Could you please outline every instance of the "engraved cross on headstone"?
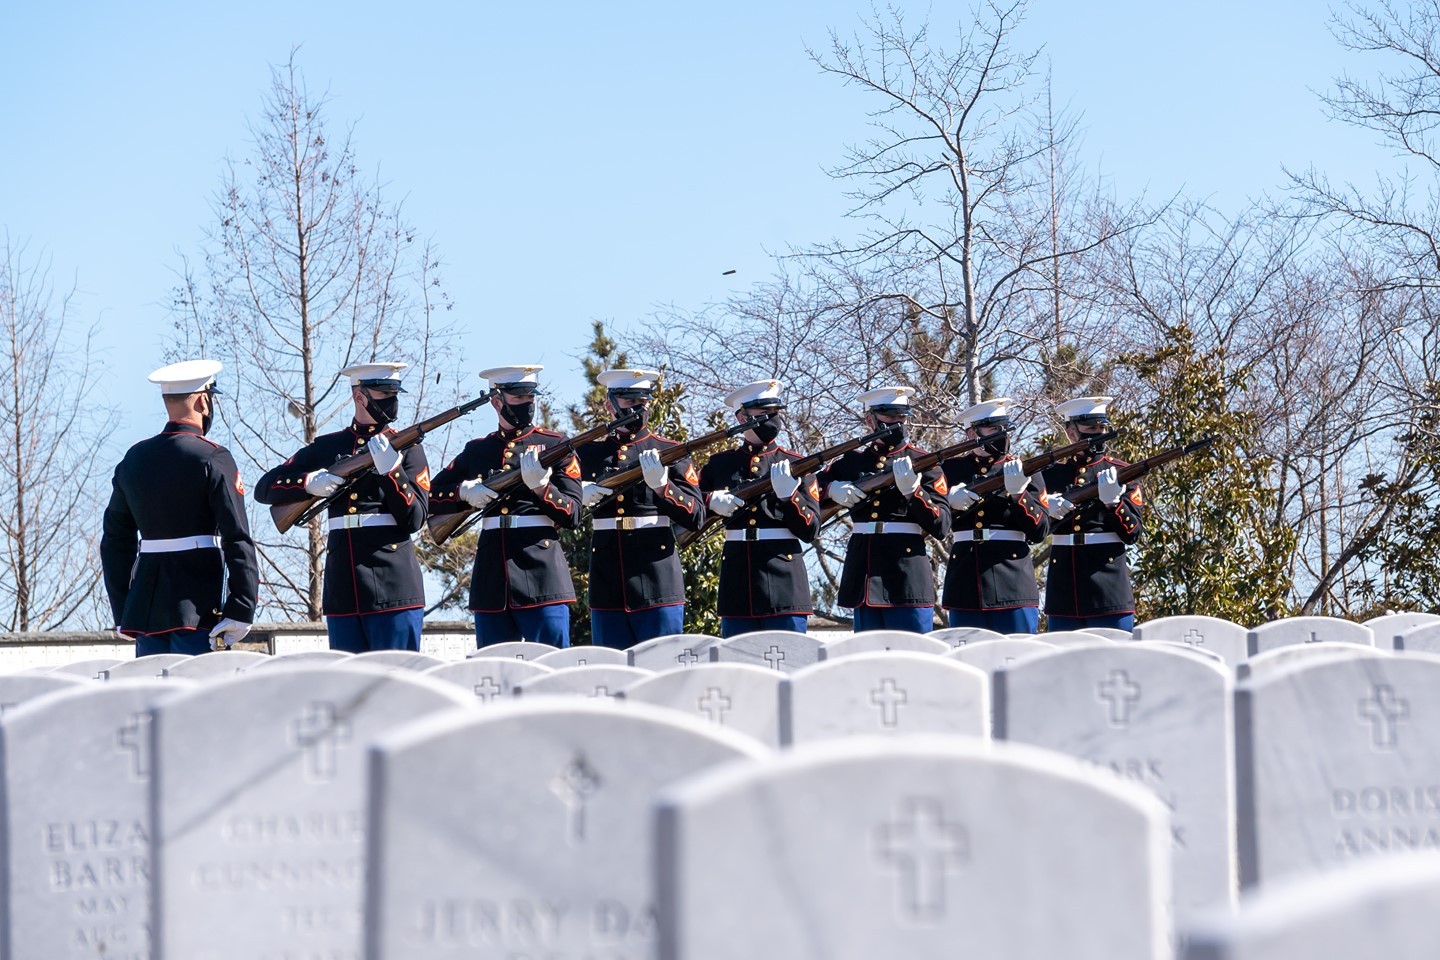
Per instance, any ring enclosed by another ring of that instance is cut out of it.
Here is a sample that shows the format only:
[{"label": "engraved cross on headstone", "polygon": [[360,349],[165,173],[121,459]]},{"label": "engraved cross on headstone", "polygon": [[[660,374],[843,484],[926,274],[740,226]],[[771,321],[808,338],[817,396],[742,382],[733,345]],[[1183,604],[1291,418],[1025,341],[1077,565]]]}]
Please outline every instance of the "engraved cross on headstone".
[{"label": "engraved cross on headstone", "polygon": [[567,810],[567,840],[573,844],[585,841],[586,828],[585,814],[588,802],[601,787],[602,781],[596,772],[590,768],[583,756],[578,755],[551,781],[550,788]]},{"label": "engraved cross on headstone", "polygon": [[723,695],[723,691],[718,687],[709,687],[704,695],[697,702],[698,709],[706,713],[711,722],[723,725],[725,713],[730,709],[732,703],[731,699]]},{"label": "engraved cross on headstone", "polygon": [[699,656],[690,648],[685,648],[677,657],[677,661],[683,666],[691,666],[699,662]]},{"label": "engraved cross on headstone", "polygon": [[1398,723],[1409,720],[1409,703],[1407,699],[1397,698],[1392,687],[1387,684],[1375,684],[1370,699],[1362,699],[1357,706],[1357,717],[1360,722],[1370,722],[1372,729],[1373,747],[1379,750],[1386,751],[1394,749],[1398,744],[1397,731]]},{"label": "engraved cross on headstone", "polygon": [[1320,639],[1315,631],[1311,631],[1308,638],[1304,642],[1308,644],[1320,642]]},{"label": "engraved cross on headstone", "polygon": [[773,644],[763,655],[767,663],[774,669],[779,670],[781,664],[785,658],[785,653],[779,648],[778,644]]},{"label": "engraved cross on headstone", "polygon": [[327,782],[333,779],[337,770],[337,746],[350,742],[351,728],[349,721],[337,717],[334,704],[326,702],[314,702],[307,707],[305,713],[290,726],[292,746],[303,749],[306,754],[305,772],[307,780],[314,782]]},{"label": "engraved cross on headstone", "polygon": [[900,916],[910,920],[931,921],[942,920],[946,912],[946,877],[969,858],[968,834],[961,825],[945,822],[943,804],[937,798],[907,798],[898,819],[875,829],[875,841],[881,857],[899,873],[898,904]]},{"label": "engraved cross on headstone", "polygon": [[128,723],[116,732],[116,748],[122,750],[128,750],[132,756],[132,779],[141,782],[148,781],[150,774],[150,731],[151,715],[147,713],[134,713]]},{"label": "engraved cross on headstone", "polygon": [[1140,686],[1131,681],[1126,670],[1112,670],[1108,679],[1097,684],[1097,699],[1109,702],[1109,721],[1112,726],[1121,727],[1127,726],[1130,720],[1131,706],[1139,701],[1141,694]]},{"label": "engraved cross on headstone", "polygon": [[893,727],[898,724],[898,708],[908,702],[908,693],[897,684],[893,678],[884,678],[879,687],[870,692],[870,702],[881,710],[882,726]]},{"label": "engraved cross on headstone", "polygon": [[611,695],[607,685],[597,685],[590,696],[592,698],[608,697]]},{"label": "engraved cross on headstone", "polygon": [[487,676],[482,679],[481,683],[474,685],[474,694],[483,701],[481,702],[489,703],[501,693],[504,689],[492,678]]},{"label": "engraved cross on headstone", "polygon": [[1191,628],[1182,638],[1182,642],[1193,647],[1197,647],[1204,644],[1204,638],[1202,633],[1195,628]]}]

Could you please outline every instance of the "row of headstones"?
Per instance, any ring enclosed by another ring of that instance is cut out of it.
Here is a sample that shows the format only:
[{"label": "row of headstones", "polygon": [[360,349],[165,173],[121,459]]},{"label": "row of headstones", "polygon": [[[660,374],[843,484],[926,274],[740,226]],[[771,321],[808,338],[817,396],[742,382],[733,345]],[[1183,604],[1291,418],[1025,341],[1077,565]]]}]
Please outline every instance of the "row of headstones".
[{"label": "row of headstones", "polygon": [[[1238,692],[1241,881],[1251,885],[1377,852],[1440,846],[1432,824],[1440,813],[1440,709],[1425,710],[1440,695],[1440,658],[1407,655],[1315,659],[1298,668],[1243,682]],[[1093,644],[1001,666],[995,673],[997,734],[1058,750],[1148,787],[1169,812],[1165,832],[1174,862],[1174,901],[1184,923],[1202,906],[1233,898],[1234,827],[1229,673],[1203,658],[1158,645]],[[63,810],[54,797],[104,798],[124,784],[63,782],[67,771],[91,775],[126,755],[134,762],[127,783],[144,783],[150,769],[143,705],[112,722],[92,717],[72,698],[61,708],[13,711],[0,726],[6,774],[7,838],[29,835],[46,854],[42,868],[52,892],[79,892],[70,921],[99,924],[105,910],[124,912],[126,877],[140,877],[144,865],[124,853],[149,837],[142,818]],[[904,652],[837,659],[788,675],[741,664],[714,664],[641,679],[623,691],[628,700],[666,703],[709,720],[670,718],[731,737],[763,715],[775,731],[778,687],[830,729],[953,730],[984,735],[987,713],[985,676],[970,668]],[[260,737],[274,756],[230,771],[229,756],[255,733],[255,716],[276,717],[274,709],[215,711],[210,750],[180,739],[187,772],[216,777],[238,800],[256,786],[244,770],[278,769],[306,752],[309,778],[332,781],[342,748],[367,742],[338,701],[316,684],[286,733]],[[297,814],[227,827],[230,842],[324,847],[346,831],[364,832],[359,822]],[[260,861],[226,868],[256,871],[257,887],[286,887],[297,874],[293,863]],[[587,760],[552,779],[553,789],[582,798],[596,775]],[[176,685],[116,681],[107,689],[136,690],[145,703]],[[477,658],[467,666],[522,671],[546,669],[517,660]],[[112,938],[117,927],[73,927],[77,944]],[[505,752],[485,760],[486,776],[508,778],[512,756]],[[467,815],[504,818],[511,807],[477,799]],[[64,677],[0,677],[12,691],[17,683],[67,685]],[[244,679],[290,674],[276,657]],[[284,913],[285,929],[319,921],[308,907],[300,914]],[[306,862],[330,883],[341,883],[328,861]],[[73,726],[105,732],[88,751]],[[338,673],[379,672],[356,656]],[[420,790],[450,789],[447,779],[414,781]],[[609,931],[629,909],[621,900],[605,922]],[[861,741],[837,741],[834,750],[864,752]],[[658,744],[638,743],[634,757],[640,764]],[[558,672],[575,676],[612,668],[588,666]],[[45,820],[24,824],[27,784],[31,812]],[[226,661],[246,655],[221,653],[196,660]],[[567,692],[595,695],[587,680]],[[25,851],[26,844],[7,839],[7,851]],[[467,664],[433,667],[436,677]],[[465,699],[466,680],[447,697]],[[1070,810],[1058,794],[1049,809]],[[11,853],[12,893],[19,867]],[[119,901],[100,895],[114,885]]]}]

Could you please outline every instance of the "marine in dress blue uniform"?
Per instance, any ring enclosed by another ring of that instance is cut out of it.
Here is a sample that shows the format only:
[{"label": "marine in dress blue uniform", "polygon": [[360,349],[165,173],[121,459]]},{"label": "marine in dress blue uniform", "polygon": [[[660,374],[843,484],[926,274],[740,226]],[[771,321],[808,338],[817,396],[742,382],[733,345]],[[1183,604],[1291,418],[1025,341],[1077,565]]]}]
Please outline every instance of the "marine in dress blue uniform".
[{"label": "marine in dress blue uniform", "polygon": [[[499,429],[487,436],[472,440],[433,480],[429,503],[433,516],[454,512],[463,502],[481,512],[468,604],[474,618],[477,646],[521,640],[569,647],[570,605],[576,599],[572,578],[557,532],[577,526],[580,515],[580,465],[573,453],[562,464],[547,469],[540,465],[540,452],[565,443],[563,435],[533,426],[538,375],[544,366],[533,364],[488,369],[480,374],[489,381]],[[519,469],[523,482],[501,496],[486,486],[486,480]]]},{"label": "marine in dress blue uniform", "polygon": [[130,447],[114,472],[111,497],[104,513],[100,549],[104,580],[117,630],[136,640],[136,656],[164,653],[198,654],[232,644],[247,635],[254,618],[258,589],[258,566],[246,515],[243,483],[231,453],[206,437],[214,414],[215,381],[222,364],[209,360],[191,360],[163,367],[148,377],[160,387],[169,419],[161,433]]},{"label": "marine in dress blue uniform", "polygon": [[[854,626],[857,631],[885,628],[925,633],[933,628],[936,594],[925,534],[943,540],[950,532],[951,512],[946,497],[948,486],[939,467],[917,474],[911,458],[926,453],[906,440],[904,428],[909,417],[914,389],[906,385],[869,390],[858,399],[866,407],[866,426],[872,431],[884,424],[899,424],[902,429],[868,446],[843,455],[822,472],[818,481],[827,499],[849,509],[853,523],[836,602],[854,611]],[[866,496],[855,482],[887,470],[895,475],[895,484]]]},{"label": "marine in dress blue uniform", "polygon": [[[1047,578],[1045,609],[1050,630],[1076,630],[1091,626],[1133,630],[1135,605],[1126,548],[1139,540],[1143,530],[1143,497],[1139,484],[1119,485],[1115,472],[1127,462],[1093,447],[1083,455],[1044,470],[1052,527],[1052,551]],[[1055,406],[1073,443],[1087,435],[1109,431],[1108,407],[1112,397],[1095,396],[1077,398]],[[1099,497],[1075,506],[1063,498],[1064,491],[1098,480]]]},{"label": "marine in dress blue uniform", "polygon": [[[682,565],[677,551],[674,528],[699,529],[705,512],[694,464],[686,457],[666,467],[660,460],[660,453],[677,442],[654,434],[643,422],[631,432],[619,432],[579,450],[583,503],[594,512],[589,591],[593,643],[623,650],[647,639],[683,632],[685,593]],[[647,409],[660,375],[654,371],[626,369],[603,371],[596,380],[607,389],[606,407],[612,416],[636,407]],[[612,492],[595,481],[637,465],[643,467],[644,479]]]},{"label": "marine in dress blue uniform", "polygon": [[[699,489],[707,495],[707,508],[725,518],[718,604],[724,638],[764,628],[805,632],[812,604],[803,550],[819,534],[819,488],[816,476],[793,477],[789,465],[801,455],[777,445],[784,405],[779,380],[763,380],[739,387],[724,398],[739,422],[766,413],[772,418],[743,434],[743,446],[715,454],[700,471]],[[768,474],[774,491],[746,502],[731,494],[731,490]]]},{"label": "marine in dress blue uniform", "polygon": [[[952,510],[951,546],[942,597],[951,627],[978,627],[1002,633],[1036,633],[1038,629],[1038,589],[1029,545],[1041,542],[1050,530],[1044,490],[1024,474],[1021,460],[1009,452],[1009,398],[996,398],[971,407],[958,416],[972,439],[985,437],[985,443],[968,455],[948,459],[941,465],[949,488],[947,498]],[[974,494],[968,486],[998,475],[1004,478],[1004,489],[983,495]]]},{"label": "marine in dress blue uniform", "polygon": [[265,474],[256,485],[256,499],[265,504],[280,504],[312,497],[327,497],[340,490],[344,482],[326,469],[338,461],[369,450],[376,464],[328,507],[326,525],[328,532],[322,603],[331,648],[351,652],[384,649],[418,650],[423,622],[424,594],[423,579],[410,537],[422,528],[427,515],[430,474],[421,442],[400,451],[390,446],[390,427],[398,413],[402,363],[376,362],[352,365],[339,373],[349,378],[355,410],[353,423],[345,429],[318,437],[282,464]]}]

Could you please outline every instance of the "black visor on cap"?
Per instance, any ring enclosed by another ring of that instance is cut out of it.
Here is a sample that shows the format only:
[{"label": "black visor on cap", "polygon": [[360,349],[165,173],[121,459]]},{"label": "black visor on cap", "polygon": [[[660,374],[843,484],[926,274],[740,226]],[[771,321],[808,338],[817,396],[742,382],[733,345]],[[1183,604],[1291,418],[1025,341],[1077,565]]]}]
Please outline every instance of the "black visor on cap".
[{"label": "black visor on cap", "polygon": [[911,406],[903,404],[878,404],[869,407],[869,412],[887,416],[909,416],[911,412]]},{"label": "black visor on cap", "polygon": [[1013,425],[1013,421],[1007,416],[1001,416],[982,419],[974,421],[970,424],[971,428],[988,426],[1005,427],[1007,428]]},{"label": "black visor on cap", "polygon": [[519,395],[533,395],[538,392],[538,383],[528,382],[499,383],[495,384],[495,388],[503,392]]},{"label": "black visor on cap", "polygon": [[1110,422],[1107,414],[1101,413],[1097,414],[1088,414],[1071,417],[1071,422],[1078,424],[1097,425],[1102,425],[1109,424]]},{"label": "black visor on cap", "polygon": [[653,388],[647,388],[631,387],[629,388],[618,388],[609,390],[609,395],[614,398],[635,399],[647,399],[651,397],[653,393]]},{"label": "black visor on cap", "polygon": [[389,391],[397,393],[403,393],[407,392],[403,387],[400,380],[391,378],[373,378],[369,379],[363,379],[358,382],[358,386],[365,388]]},{"label": "black visor on cap", "polygon": [[781,410],[785,409],[785,403],[778,398],[766,398],[740,404],[742,410],[757,413],[761,413],[773,410]]}]

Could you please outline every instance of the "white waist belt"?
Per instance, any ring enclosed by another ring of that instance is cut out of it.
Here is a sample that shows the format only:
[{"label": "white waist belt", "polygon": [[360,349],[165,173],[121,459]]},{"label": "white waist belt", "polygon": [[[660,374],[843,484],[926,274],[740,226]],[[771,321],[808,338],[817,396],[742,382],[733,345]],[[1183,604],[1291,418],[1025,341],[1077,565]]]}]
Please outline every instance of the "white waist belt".
[{"label": "white waist belt", "polygon": [[653,527],[668,527],[672,524],[668,517],[656,516],[642,516],[638,517],[623,517],[595,519],[593,523],[593,530],[618,530],[625,531]]},{"label": "white waist belt", "polygon": [[548,517],[536,515],[528,515],[518,516],[502,515],[484,517],[481,521],[481,530],[489,530],[534,527],[555,527],[554,522]]},{"label": "white waist belt", "polygon": [[347,529],[370,527],[384,527],[397,525],[395,518],[388,514],[356,514],[329,518],[327,522],[327,529],[333,531]]},{"label": "white waist belt", "polygon": [[214,535],[195,536],[169,539],[143,539],[140,544],[140,553],[158,553],[179,552],[197,549],[216,548],[221,548],[221,537]]},{"label": "white waist belt", "polygon": [[743,529],[726,529],[725,534],[725,541],[786,540],[798,541],[797,537],[787,529],[781,528],[745,528]]},{"label": "white waist belt", "polygon": [[904,534],[923,535],[923,531],[919,524],[911,522],[882,522],[860,522],[854,523],[852,533],[857,534]]},{"label": "white waist belt", "polygon": [[974,530],[957,531],[952,534],[952,542],[979,541],[1012,541],[1023,542],[1026,538],[1024,534],[1019,531],[1000,529],[980,529]]},{"label": "white waist belt", "polygon": [[1058,534],[1053,536],[1052,544],[1058,546],[1075,546],[1110,543],[1115,544],[1122,543],[1120,535],[1110,532],[1100,532],[1085,534]]}]

